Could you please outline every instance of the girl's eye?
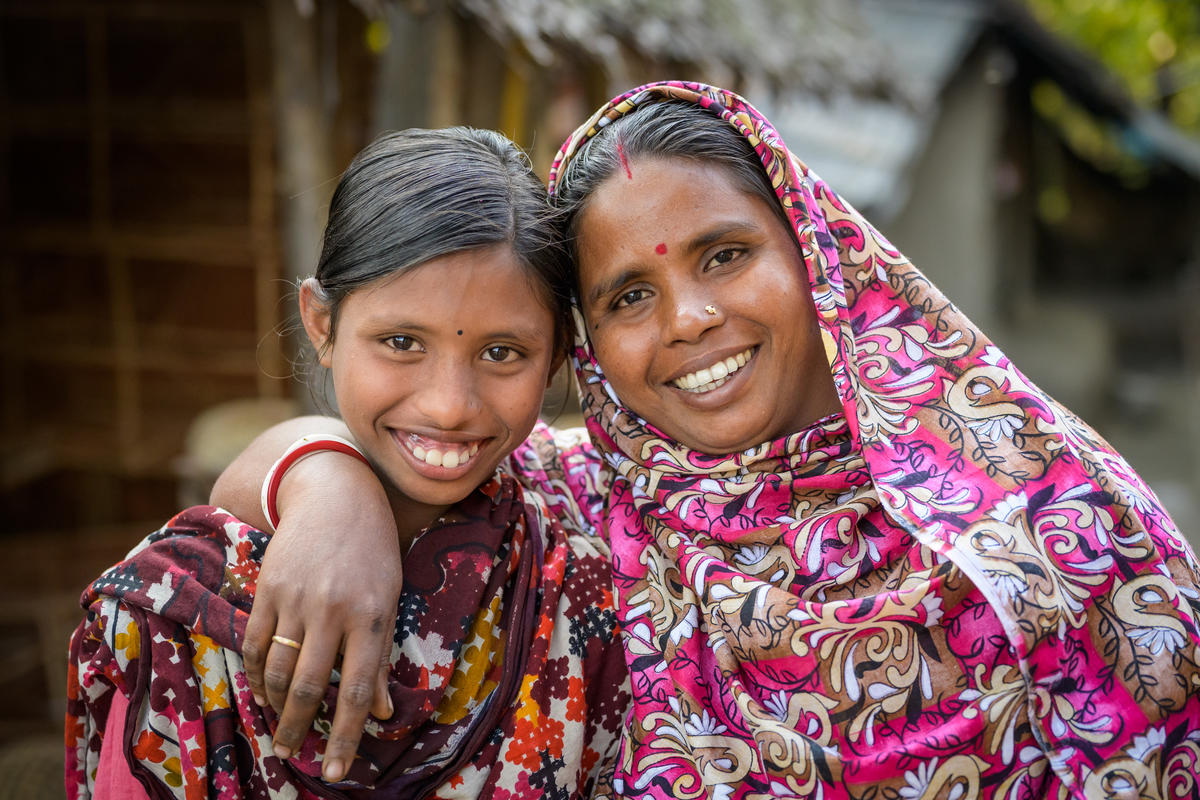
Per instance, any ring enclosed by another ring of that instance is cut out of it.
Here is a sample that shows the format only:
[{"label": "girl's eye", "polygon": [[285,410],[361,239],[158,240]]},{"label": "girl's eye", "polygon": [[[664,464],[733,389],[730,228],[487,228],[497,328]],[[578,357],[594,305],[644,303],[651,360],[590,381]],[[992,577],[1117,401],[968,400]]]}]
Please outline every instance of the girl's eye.
[{"label": "girl's eye", "polygon": [[516,350],[511,347],[505,346],[494,346],[485,350],[483,356],[485,360],[500,363],[506,363],[517,359],[520,355]]},{"label": "girl's eye", "polygon": [[384,342],[391,348],[398,351],[410,351],[419,347],[416,341],[413,337],[401,335],[388,337]]},{"label": "girl's eye", "polygon": [[644,299],[646,294],[645,289],[633,289],[622,294],[617,297],[614,306],[618,308],[632,305]]},{"label": "girl's eye", "polygon": [[727,248],[719,251],[712,256],[707,266],[710,268],[730,263],[745,251],[739,248]]}]

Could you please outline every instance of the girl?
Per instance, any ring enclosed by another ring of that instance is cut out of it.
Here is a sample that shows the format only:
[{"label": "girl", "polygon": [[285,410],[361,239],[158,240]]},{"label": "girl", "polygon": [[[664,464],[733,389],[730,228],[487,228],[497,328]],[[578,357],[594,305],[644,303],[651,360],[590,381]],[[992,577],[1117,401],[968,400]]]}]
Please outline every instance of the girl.
[{"label": "girl", "polygon": [[[590,794],[627,703],[603,543],[559,522],[538,496],[496,467],[530,433],[547,383],[562,355],[561,252],[554,243],[544,193],[517,148],[497,133],[459,128],[441,131],[410,130],[383,136],[357,156],[335,190],[317,274],[300,285],[300,318],[322,366],[329,369],[343,419],[355,442],[312,436],[280,461],[278,472],[309,451],[332,449],[371,464],[405,564],[401,600],[390,630],[383,719],[371,720],[354,762],[329,748],[333,710],[349,693],[364,703],[371,687],[338,682],[320,697],[320,722],[290,751],[270,746],[275,716],[253,699],[239,653],[268,536],[213,506],[185,510],[92,584],[83,599],[90,612],[72,638],[67,726],[67,790],[70,797],[354,797],[377,793],[389,797],[568,797]],[[304,631],[279,629],[273,641],[286,650],[301,650]]]},{"label": "girl", "polygon": [[[592,445],[561,452],[569,481],[525,479],[571,496],[611,542],[614,585],[634,697],[612,786],[629,797],[1004,797],[1197,796],[1200,764],[1200,596],[1195,558],[1145,483],[1097,434],[1034,386],[889,243],[786,148],[768,122],[737,95],[700,84],[665,83],[636,88],[603,107],[566,142],[549,179],[577,266],[575,364]],[[310,539],[335,526],[328,513]]]}]

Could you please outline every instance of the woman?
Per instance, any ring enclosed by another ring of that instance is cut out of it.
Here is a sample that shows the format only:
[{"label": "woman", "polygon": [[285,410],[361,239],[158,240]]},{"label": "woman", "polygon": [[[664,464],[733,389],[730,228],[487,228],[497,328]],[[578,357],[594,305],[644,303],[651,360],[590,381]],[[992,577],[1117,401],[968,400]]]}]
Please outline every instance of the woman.
[{"label": "woman", "polygon": [[[591,794],[626,706],[623,659],[616,638],[604,543],[560,524],[541,499],[496,467],[529,434],[565,342],[565,306],[554,290],[563,266],[543,190],[514,145],[497,133],[459,128],[383,135],[355,158],[334,192],[318,272],[300,286],[301,319],[322,366],[329,369],[346,428],[355,441],[310,436],[282,458],[276,474],[310,452],[332,450],[372,468],[405,573],[400,605],[386,626],[389,643],[380,719],[370,721],[354,762],[331,746],[340,734],[330,718],[348,694],[368,699],[370,687],[340,681],[321,695],[319,724],[290,751],[272,747],[273,712],[254,701],[239,654],[268,535],[212,506],[185,510],[92,584],[83,597],[90,614],[72,638],[67,725],[67,790],[70,797],[571,797]],[[279,648],[302,650],[301,634],[281,630],[272,637]]]},{"label": "woman", "polygon": [[613,783],[618,794],[640,797],[868,797],[1196,796],[1200,751],[1200,646],[1196,561],[1150,490],[1100,437],[1034,386],[889,243],[785,147],[767,121],[737,95],[697,84],[666,83],[637,88],[604,106],[567,141],[550,177],[577,263],[576,363],[589,433],[604,467],[584,447],[563,452],[567,481],[541,487],[570,494],[610,539],[618,610],[635,698]]}]

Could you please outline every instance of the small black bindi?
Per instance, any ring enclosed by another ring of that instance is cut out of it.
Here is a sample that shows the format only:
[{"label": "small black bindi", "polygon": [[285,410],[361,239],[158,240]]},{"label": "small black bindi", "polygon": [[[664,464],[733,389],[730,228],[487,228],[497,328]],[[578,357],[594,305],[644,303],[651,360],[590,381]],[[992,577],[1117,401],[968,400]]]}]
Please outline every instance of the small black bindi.
[{"label": "small black bindi", "polygon": [[463,335],[463,331],[461,329],[457,331],[457,335],[459,335],[459,336]]}]

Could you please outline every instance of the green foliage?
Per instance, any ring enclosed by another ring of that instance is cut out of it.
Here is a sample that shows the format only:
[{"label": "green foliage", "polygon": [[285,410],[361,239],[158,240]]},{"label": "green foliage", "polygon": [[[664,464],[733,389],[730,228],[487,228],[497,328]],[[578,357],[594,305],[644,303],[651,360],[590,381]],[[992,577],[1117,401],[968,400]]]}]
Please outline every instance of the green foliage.
[{"label": "green foliage", "polygon": [[1194,135],[1200,135],[1200,4],[1194,0],[1025,0],[1042,25],[1072,41],[1096,57],[1123,80],[1134,98],[1143,105],[1163,108],[1177,126]]}]

